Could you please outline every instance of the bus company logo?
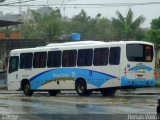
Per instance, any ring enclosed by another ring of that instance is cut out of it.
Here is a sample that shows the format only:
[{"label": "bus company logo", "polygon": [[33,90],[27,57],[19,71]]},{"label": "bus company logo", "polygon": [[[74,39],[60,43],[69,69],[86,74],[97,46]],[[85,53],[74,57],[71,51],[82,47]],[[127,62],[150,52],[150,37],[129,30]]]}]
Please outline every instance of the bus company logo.
[{"label": "bus company logo", "polygon": [[14,114],[2,114],[2,120],[18,120],[18,115]]},{"label": "bus company logo", "polygon": [[72,77],[76,77],[76,75],[75,71],[72,71]]},{"label": "bus company logo", "polygon": [[59,48],[51,48],[51,51],[59,50]]},{"label": "bus company logo", "polygon": [[53,77],[57,77],[55,78],[60,77],[69,77],[69,75],[67,74],[61,73],[59,74],[53,74]]}]

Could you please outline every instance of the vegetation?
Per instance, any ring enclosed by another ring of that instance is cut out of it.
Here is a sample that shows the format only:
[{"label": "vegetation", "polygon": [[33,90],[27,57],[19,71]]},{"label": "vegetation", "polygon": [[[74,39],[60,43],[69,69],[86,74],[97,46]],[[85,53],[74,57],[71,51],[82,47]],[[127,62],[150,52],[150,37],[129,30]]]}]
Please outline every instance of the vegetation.
[{"label": "vegetation", "polygon": [[151,29],[147,31],[147,40],[154,43],[156,45],[160,45],[160,17],[157,18],[152,20],[151,25]]},{"label": "vegetation", "polygon": [[142,15],[137,18],[134,20],[133,21],[133,16],[134,16],[132,11],[130,8],[126,16],[124,17],[118,10],[116,14],[117,14],[118,18],[113,18],[112,21],[113,30],[115,34],[115,38],[118,39],[118,38],[122,40],[124,39],[125,40],[142,40],[144,36],[142,35],[144,34],[138,34],[140,33],[144,33],[141,31],[143,31],[140,27],[140,25],[144,22],[145,18]]},{"label": "vegetation", "polygon": [[77,15],[72,18],[71,19],[62,17],[62,16],[59,9],[53,10],[52,8],[52,11],[48,14],[41,15],[40,13],[33,11],[32,10],[32,14],[33,18],[26,22],[21,26],[21,30],[23,38],[35,38],[49,40],[54,40],[59,36],[64,35],[68,35],[74,32],[80,33],[81,35],[81,39],[85,40],[89,39],[94,40],[113,41],[126,40],[143,40],[147,39],[148,40],[152,38],[152,31],[147,31],[142,28],[141,29],[141,25],[145,20],[145,19],[142,15],[134,19],[134,15],[132,10],[130,8],[126,16],[123,16],[118,10],[116,13],[117,17],[110,19],[106,17],[102,17],[100,13],[95,16],[95,18],[91,18],[91,17],[87,15],[87,13],[83,10]]},{"label": "vegetation", "polygon": [[32,38],[45,39],[49,40],[51,39],[55,39],[56,36],[61,35],[62,29],[62,20],[61,15],[59,10],[51,10],[53,11],[49,14],[41,15],[41,14],[34,11],[32,11],[33,19],[32,18],[29,22],[22,25],[21,30],[23,38]]},{"label": "vegetation", "polygon": [[[31,11],[32,13],[32,18],[26,21],[21,25],[21,29],[22,37],[26,39],[43,39],[48,41],[52,41],[56,40],[57,36],[68,35],[74,32],[80,33],[81,35],[81,39],[86,40],[98,40],[107,41],[134,40],[138,40],[149,41],[155,44],[156,45],[160,45],[160,17],[157,18],[152,20],[151,24],[151,28],[144,29],[141,26],[145,20],[145,17],[141,15],[136,18],[134,18],[134,14],[132,10],[130,8],[128,11],[125,17],[118,11],[116,13],[116,17],[114,17],[110,19],[106,17],[102,17],[100,13],[95,16],[95,18],[92,18],[83,10],[77,15],[70,19],[62,16],[59,9],[55,9],[55,10],[51,9],[51,11],[47,14],[41,14],[35,11]],[[159,80],[159,86],[160,84],[160,78]],[[160,76],[160,72],[158,70],[159,74]]]},{"label": "vegetation", "polygon": [[[74,32],[82,34],[81,35],[81,39],[84,40],[96,40],[109,41],[132,40],[136,40],[140,41],[140,40],[153,42],[154,44],[159,45],[160,43],[160,17],[157,18],[152,20],[150,28],[142,28],[141,26],[145,20],[145,17],[141,15],[136,18],[134,17],[134,13],[130,8],[125,16],[123,16],[118,10],[116,13],[116,17],[114,17],[110,19],[106,17],[102,17],[100,13],[98,14],[93,18],[87,15],[87,13],[82,9],[80,13],[72,18],[62,17],[62,16],[59,9],[54,9],[50,8],[48,13],[46,13],[42,14],[36,11],[32,10],[31,10],[25,14],[30,13],[31,13],[30,18],[31,19],[28,19],[24,20],[24,24],[21,24],[21,28],[20,31],[22,35],[22,38],[29,39],[43,39],[47,41],[52,41],[56,40],[58,36],[69,35]],[[12,31],[12,30],[11,26],[7,31]],[[19,29],[19,28],[14,26],[14,30]],[[6,33],[5,29],[1,29],[0,31],[4,31]]]}]

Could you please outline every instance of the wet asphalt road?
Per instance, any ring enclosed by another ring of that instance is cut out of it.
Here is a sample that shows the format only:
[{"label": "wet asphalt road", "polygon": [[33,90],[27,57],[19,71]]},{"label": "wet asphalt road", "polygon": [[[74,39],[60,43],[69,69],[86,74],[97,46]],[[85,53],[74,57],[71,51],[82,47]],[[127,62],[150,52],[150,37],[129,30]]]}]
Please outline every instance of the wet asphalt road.
[{"label": "wet asphalt road", "polygon": [[49,120],[70,119],[68,120],[77,119],[79,120],[84,119],[90,120],[103,119],[107,118],[110,120],[115,119],[119,120],[124,119],[128,119],[128,115],[131,114],[156,114],[157,98],[159,97],[155,95],[146,96],[142,95],[128,95],[130,96],[124,95],[117,95],[113,97],[103,97],[99,94],[93,94],[92,96],[88,97],[80,97],[76,94],[58,94],[60,95],[54,97],[44,93],[42,94],[37,93],[39,94],[35,94],[31,97],[27,97],[22,94],[12,94],[8,95],[4,94],[0,94],[0,114],[2,114],[1,118],[8,117],[17,117],[13,115],[18,115],[18,120],[41,120],[46,119],[44,120]]}]

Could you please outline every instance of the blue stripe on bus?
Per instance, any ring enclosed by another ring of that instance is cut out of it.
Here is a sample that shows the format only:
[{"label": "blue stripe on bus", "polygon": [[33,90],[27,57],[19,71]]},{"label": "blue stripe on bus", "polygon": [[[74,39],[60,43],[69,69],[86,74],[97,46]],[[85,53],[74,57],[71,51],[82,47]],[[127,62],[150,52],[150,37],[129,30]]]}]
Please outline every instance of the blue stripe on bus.
[{"label": "blue stripe on bus", "polygon": [[144,69],[148,71],[151,71],[152,69],[153,68],[143,65],[139,65],[137,66],[136,66],[132,68],[129,69],[129,71],[135,71],[140,69]]},{"label": "blue stripe on bus", "polygon": [[118,78],[116,77],[111,75],[96,71],[86,69],[76,68],[57,68],[59,69],[54,69],[48,70],[39,74],[38,74],[30,79],[31,84],[31,88],[36,90],[37,89],[42,85],[48,80],[53,80],[59,78],[73,78],[71,79],[75,80],[80,77],[84,78],[86,81],[88,83],[97,87],[101,87],[105,82],[114,78]]},{"label": "blue stripe on bus", "polygon": [[121,80],[121,86],[123,87],[124,86],[137,87],[144,87],[151,86],[155,86],[157,82],[156,79],[137,79],[139,78],[135,79],[130,79],[126,77],[122,77]]},{"label": "blue stripe on bus", "polygon": [[52,70],[48,70],[43,72],[42,72],[39,74],[38,74],[30,79],[30,81],[34,80],[35,79],[39,76],[44,74]]}]

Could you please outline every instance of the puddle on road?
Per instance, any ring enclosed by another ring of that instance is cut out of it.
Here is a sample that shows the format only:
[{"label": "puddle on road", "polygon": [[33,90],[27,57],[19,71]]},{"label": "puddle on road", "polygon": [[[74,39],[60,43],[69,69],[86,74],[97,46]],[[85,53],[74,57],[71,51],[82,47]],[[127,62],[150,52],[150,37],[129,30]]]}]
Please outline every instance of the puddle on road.
[{"label": "puddle on road", "polygon": [[157,102],[157,98],[147,98],[147,99],[143,97],[131,96],[121,96],[107,97],[103,97],[99,95],[95,95],[87,97],[82,97],[75,95],[71,95],[63,96],[63,94],[61,94],[57,96],[50,96],[46,94],[35,94],[31,97],[29,97],[22,95],[14,96],[10,96],[2,98],[0,99],[6,99],[17,100],[23,102],[28,102],[32,103],[39,102],[53,102],[57,103],[72,104],[96,104],[119,105],[124,105],[122,104],[129,105],[135,103],[155,103]]},{"label": "puddle on road", "polygon": [[0,103],[0,107],[4,108],[8,108],[9,106],[5,104]]},{"label": "puddle on road", "polygon": [[[3,105],[3,102],[0,102],[0,107],[4,108],[13,109],[14,111],[21,111],[23,112],[30,111],[34,113],[45,113],[54,113],[52,112],[61,113],[78,113],[79,111],[85,114],[85,111],[87,114],[87,110],[91,110],[94,113],[101,113],[99,112],[105,113],[111,109],[111,113],[118,111],[121,113],[120,111],[126,111],[126,108],[135,109],[139,108],[143,109],[155,109],[157,100],[156,96],[155,98],[148,97],[138,96],[140,97],[134,96],[121,96],[107,97],[103,97],[100,95],[93,95],[89,97],[81,97],[77,95],[74,94],[66,95],[61,94],[57,96],[50,96],[47,94],[35,94],[31,97],[29,97],[22,95],[11,96],[5,97],[0,99],[0,101],[2,100],[6,101],[6,105]],[[120,109],[116,110],[116,107]],[[16,110],[16,105],[18,109]]]},{"label": "puddle on road", "polygon": [[30,99],[21,98],[23,99],[19,99],[23,102],[32,102],[32,100]]},{"label": "puddle on road", "polygon": [[42,96],[38,95],[34,95],[31,97],[27,97],[23,95],[20,95],[16,96],[12,96],[1,99],[0,100],[0,107],[3,111],[3,109],[8,109],[13,111],[14,112],[32,114],[36,113],[47,114],[98,114],[114,114],[118,113],[123,114],[130,113],[129,110],[132,113],[139,113],[139,111],[144,112],[149,112],[153,113],[154,112],[155,102],[156,98],[152,98],[153,100],[147,100],[151,98],[138,97],[132,96],[134,97],[126,97],[122,96],[108,97],[95,96],[85,97],[80,97],[76,95],[72,95],[66,96],[61,95],[55,96],[56,97],[46,95]]}]

